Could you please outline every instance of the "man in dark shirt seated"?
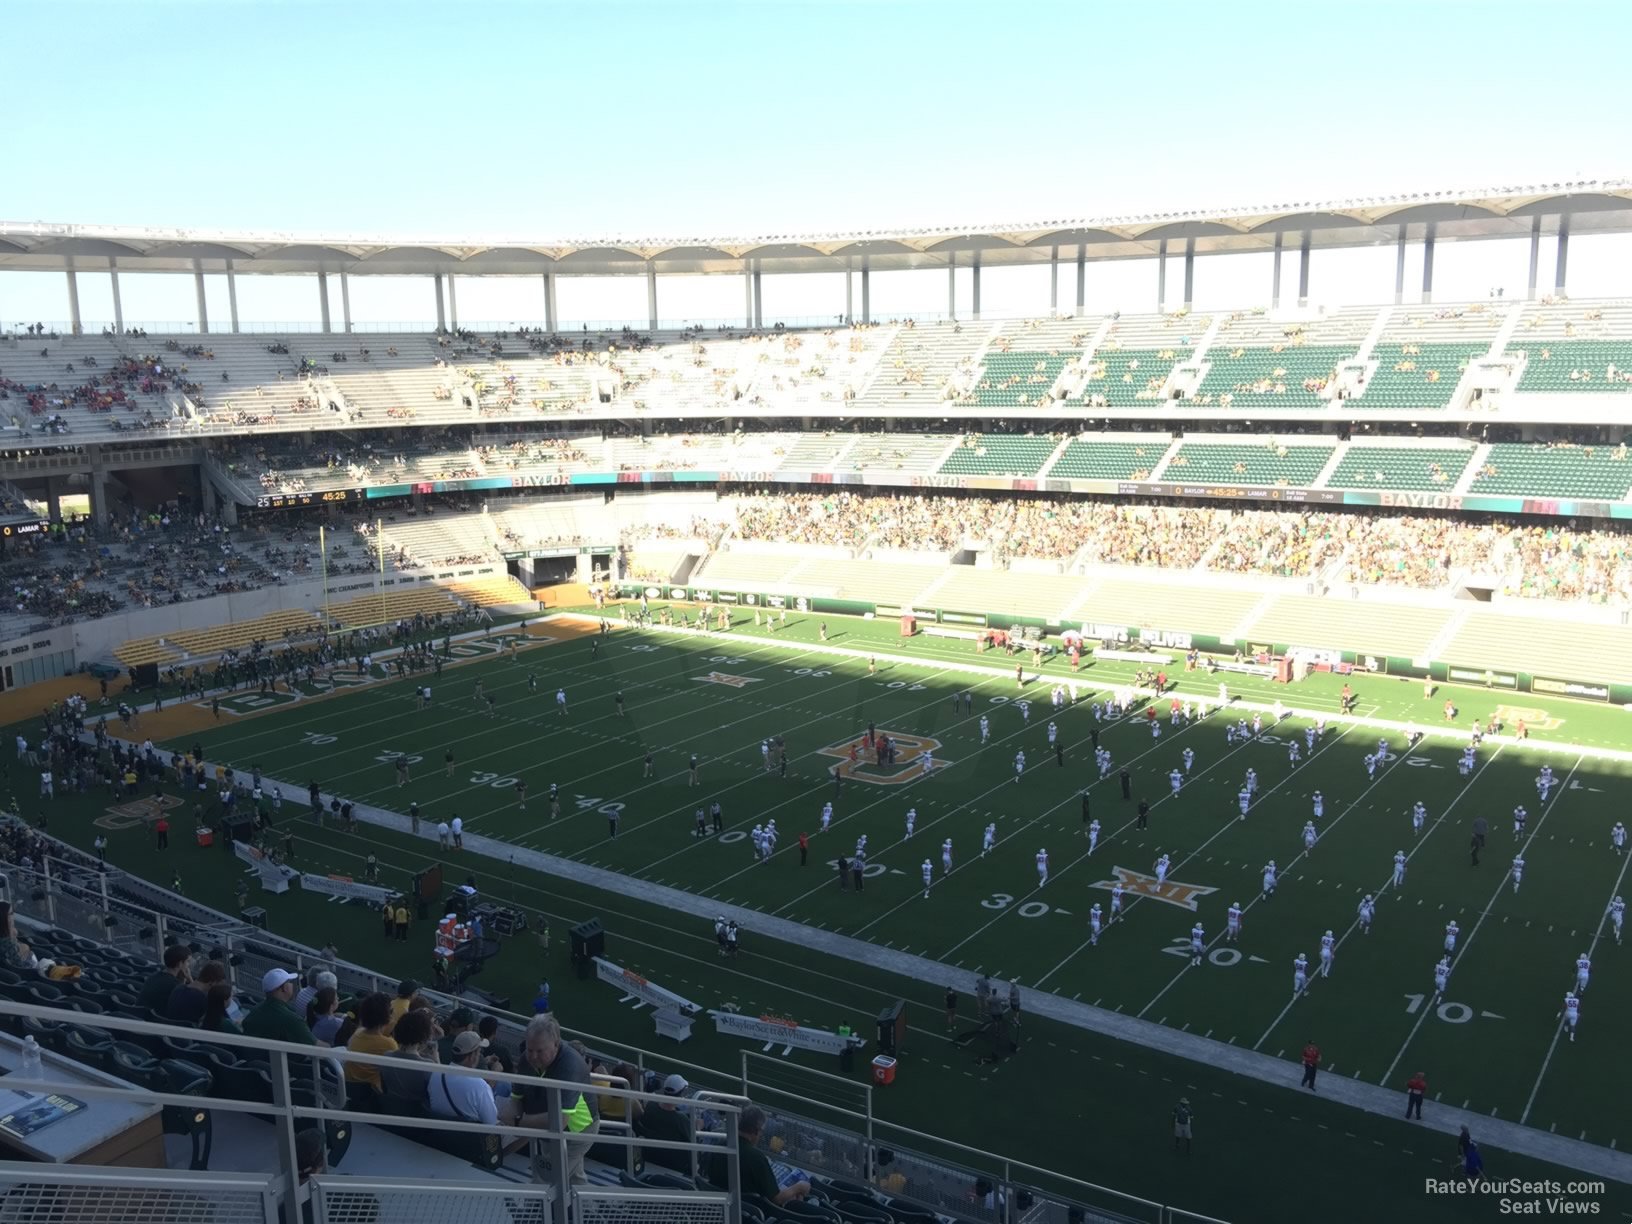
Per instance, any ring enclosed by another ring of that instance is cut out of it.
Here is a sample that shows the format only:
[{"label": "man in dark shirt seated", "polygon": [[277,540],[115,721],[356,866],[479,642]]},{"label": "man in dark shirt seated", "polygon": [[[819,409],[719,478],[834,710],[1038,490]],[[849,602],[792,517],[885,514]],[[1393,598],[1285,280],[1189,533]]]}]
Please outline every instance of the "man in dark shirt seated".
[{"label": "man in dark shirt seated", "polygon": [[163,960],[164,968],[151,974],[143,985],[137,1000],[144,1018],[152,1011],[166,1011],[172,994],[178,985],[189,979],[188,966],[192,954],[185,945],[173,945],[165,949]]},{"label": "man in dark shirt seated", "polygon": [[[680,1102],[690,1085],[681,1075],[671,1073],[662,1085],[663,1101],[660,1106],[647,1105],[636,1117],[635,1131],[638,1137],[664,1141],[693,1142],[694,1124],[690,1107]],[[662,1167],[691,1176],[691,1152],[666,1148],[641,1148],[646,1164]]]},{"label": "man in dark shirt seated", "polygon": [[[763,1109],[750,1105],[743,1109],[738,1118],[738,1149],[740,1165],[740,1189],[743,1196],[758,1195],[777,1205],[804,1199],[811,1193],[809,1181],[799,1181],[784,1189],[779,1186],[768,1157],[757,1146],[765,1125],[766,1118]],[[723,1154],[711,1154],[708,1158],[707,1177],[716,1186],[725,1187],[729,1185],[728,1161]]]}]

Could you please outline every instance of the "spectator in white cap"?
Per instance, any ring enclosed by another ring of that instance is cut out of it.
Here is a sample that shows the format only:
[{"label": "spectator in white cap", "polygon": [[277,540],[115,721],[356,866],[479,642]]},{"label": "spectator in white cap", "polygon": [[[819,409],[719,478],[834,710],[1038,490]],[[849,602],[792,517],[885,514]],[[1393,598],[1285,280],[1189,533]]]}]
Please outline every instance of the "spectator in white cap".
[{"label": "spectator in white cap", "polygon": [[[681,1103],[690,1089],[688,1082],[680,1074],[671,1074],[661,1083],[662,1101],[655,1109],[649,1102],[636,1119],[635,1132],[639,1138],[679,1142],[693,1142],[694,1125],[690,1107]],[[642,1148],[641,1152],[647,1164],[663,1167],[690,1176],[692,1172],[690,1151],[670,1148]]]},{"label": "spectator in white cap", "polygon": [[[431,1074],[428,1088],[429,1108],[434,1116],[460,1121],[496,1125],[498,1120],[496,1103],[491,1083],[477,1076],[451,1075],[441,1071]],[[476,1031],[468,1029],[456,1035],[452,1044],[450,1065],[473,1068],[479,1065],[482,1054],[483,1041]]]},{"label": "spectator in white cap", "polygon": [[315,1045],[315,1040],[305,1021],[291,1006],[299,984],[298,975],[280,968],[267,970],[260,982],[264,1000],[245,1016],[242,1026],[245,1035],[299,1044]]}]

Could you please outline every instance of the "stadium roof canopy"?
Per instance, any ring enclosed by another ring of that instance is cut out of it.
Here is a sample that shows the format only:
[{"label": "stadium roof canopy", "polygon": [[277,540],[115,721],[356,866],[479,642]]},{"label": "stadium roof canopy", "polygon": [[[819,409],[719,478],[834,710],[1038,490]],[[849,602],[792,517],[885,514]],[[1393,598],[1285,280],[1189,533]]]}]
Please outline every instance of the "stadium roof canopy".
[{"label": "stadium roof canopy", "polygon": [[1177,252],[1193,241],[1196,255],[1269,251],[1280,241],[1295,250],[1307,232],[1311,248],[1359,247],[1419,240],[1432,231],[1437,242],[1527,237],[1557,232],[1564,217],[1572,234],[1632,232],[1632,179],[1622,178],[1296,202],[1217,209],[918,229],[745,236],[594,236],[574,238],[348,235],[0,222],[0,270],[95,270],[112,266],[131,272],[189,272],[231,270],[254,274],[346,273],[350,275],[605,275],[771,273],[942,268],[951,263],[998,266],[1046,263],[1055,258],[1101,260],[1155,257],[1165,241]]}]

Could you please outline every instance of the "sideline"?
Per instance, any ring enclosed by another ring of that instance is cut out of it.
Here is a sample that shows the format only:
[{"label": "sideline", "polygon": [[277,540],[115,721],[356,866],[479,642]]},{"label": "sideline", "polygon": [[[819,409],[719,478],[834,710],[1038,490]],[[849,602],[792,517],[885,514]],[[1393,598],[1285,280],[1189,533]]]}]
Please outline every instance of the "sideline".
[{"label": "sideline", "polygon": [[[499,864],[510,863],[616,895],[624,895],[708,922],[722,913],[757,934],[797,947],[802,946],[942,989],[950,980],[972,980],[973,974],[926,958],[629,876],[471,832],[464,836],[464,850]],[[1042,991],[1031,990],[1026,1009],[1079,1029],[1224,1070],[1297,1094],[1295,1063]],[[1632,1185],[1632,1154],[1482,1114],[1438,1104],[1417,1128],[1454,1136],[1466,1125],[1492,1146],[1618,1182]],[[1320,1095],[1368,1113],[1398,1120],[1401,1115],[1401,1090],[1329,1075]],[[791,641],[788,648],[846,658],[876,658],[923,667],[921,658]],[[1404,732],[1408,726],[1431,734],[1435,728],[1356,716],[1325,715],[1288,706],[1291,715]],[[353,808],[358,821],[410,836],[405,816],[360,802]],[[1631,761],[1632,753],[1497,736],[1486,739]],[[1012,677],[1007,669],[941,662],[943,669],[991,677]],[[731,634],[663,627],[646,631],[730,641]],[[1273,706],[1231,698],[1232,708],[1269,712]],[[305,794],[305,786],[269,777],[297,797]],[[419,838],[435,846],[438,840],[434,825],[425,824]],[[539,621],[584,620],[579,614],[555,613]],[[1438,730],[1461,741],[1466,732]],[[1123,685],[1149,697],[1152,691]]]}]

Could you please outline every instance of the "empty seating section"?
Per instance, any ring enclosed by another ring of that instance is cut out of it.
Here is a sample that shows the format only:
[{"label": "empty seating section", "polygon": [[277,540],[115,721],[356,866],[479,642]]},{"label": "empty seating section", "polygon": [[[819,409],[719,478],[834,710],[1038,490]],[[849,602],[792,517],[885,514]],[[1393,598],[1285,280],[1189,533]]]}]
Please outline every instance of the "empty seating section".
[{"label": "empty seating section", "polygon": [[1186,483],[1276,485],[1290,487],[1309,487],[1333,454],[1334,446],[1268,444],[1242,445],[1187,442],[1183,443],[1164,471],[1164,478]]},{"label": "empty seating section", "polygon": [[943,474],[1028,477],[1037,475],[1059,444],[1056,438],[997,434],[969,435],[938,469]]},{"label": "empty seating section", "polygon": [[1163,387],[1175,366],[1192,355],[1195,347],[1210,326],[1210,316],[1177,315],[1125,316],[1117,320],[1087,359],[1087,380],[1080,397],[1089,407],[1149,407],[1164,400]]},{"label": "empty seating section", "polygon": [[446,588],[456,599],[478,607],[492,607],[522,605],[532,606],[534,602],[529,591],[515,576],[507,574],[497,574],[469,581],[452,583]]},{"label": "empty seating section", "polygon": [[722,589],[769,590],[785,586],[793,573],[809,558],[801,551],[773,552],[735,549],[713,553],[693,579]]},{"label": "empty seating section", "polygon": [[795,441],[796,435],[777,433],[749,434],[682,434],[608,439],[604,445],[605,463],[615,471],[699,470],[706,471],[771,471],[781,463],[788,447]]},{"label": "empty seating section", "polygon": [[1477,303],[1460,307],[1396,309],[1370,355],[1374,368],[1353,401],[1365,408],[1411,410],[1442,408],[1449,404],[1470,361],[1488,353],[1511,308]]},{"label": "empty seating section", "polygon": [[430,615],[451,612],[457,607],[454,597],[447,588],[428,582],[406,588],[379,590],[355,597],[338,604],[332,604],[328,610],[330,620],[347,629],[387,624],[423,613]]},{"label": "empty seating section", "polygon": [[173,663],[179,659],[177,652],[163,644],[158,637],[130,640],[115,649],[115,657],[127,667],[135,667],[150,663],[165,665]]},{"label": "empty seating section", "polygon": [[1526,305],[1518,326],[1507,346],[1507,352],[1522,352],[1527,360],[1517,387],[1518,392],[1559,393],[1599,393],[1632,391],[1632,302],[1583,303],[1550,301]]},{"label": "empty seating section", "polygon": [[783,456],[778,468],[778,474],[815,472],[820,473],[838,470],[840,457],[856,438],[852,435],[822,434],[800,434]]},{"label": "empty seating section", "polygon": [[861,407],[918,407],[933,408],[943,406],[953,395],[948,386],[955,374],[968,386],[979,367],[979,358],[991,333],[991,327],[978,324],[965,325],[946,323],[901,326],[889,348],[884,352],[876,374],[862,400]]},{"label": "empty seating section", "polygon": [[1059,458],[1046,473],[1049,479],[1147,480],[1170,446],[1169,438],[1152,436],[1149,440],[1140,442],[1102,441],[1078,438],[1069,442]]},{"label": "empty seating section", "polygon": [[209,657],[225,651],[243,649],[259,639],[275,644],[289,634],[301,635],[316,632],[320,627],[318,618],[312,611],[288,609],[270,613],[254,619],[207,628],[179,630],[162,635],[166,643],[196,657]]},{"label": "empty seating section", "polygon": [[1455,487],[1476,451],[1472,448],[1370,446],[1352,442],[1324,483],[1323,487],[1412,491],[1450,491]]},{"label": "empty seating section", "polygon": [[1094,580],[1077,575],[1043,574],[956,565],[941,584],[931,593],[928,602],[936,608],[968,612],[987,612],[1037,616],[1060,617],[1091,588]]},{"label": "empty seating section", "polygon": [[1263,591],[1106,577],[1095,587],[1092,597],[1073,612],[1077,618],[1100,624],[1140,626],[1228,637],[1262,598]]},{"label": "empty seating section", "polygon": [[1357,353],[1375,317],[1375,311],[1350,310],[1306,320],[1276,322],[1261,314],[1231,315],[1220,326],[1206,351],[1207,371],[1194,397],[1196,406],[1248,409],[1261,408],[1325,408],[1330,402],[1323,394],[1332,383],[1339,364]]},{"label": "empty seating section", "polygon": [[1475,494],[1500,494],[1541,498],[1566,498],[1617,501],[1625,500],[1632,485],[1632,464],[1626,445],[1585,447],[1569,444],[1503,443],[1492,445],[1468,490]]},{"label": "empty seating section", "polygon": [[1084,348],[1097,329],[1097,322],[1068,317],[1060,319],[1023,320],[1006,324],[987,350],[981,370],[972,389],[959,402],[987,407],[1034,407],[1051,402],[1051,390],[1067,365],[1084,357]]},{"label": "empty seating section", "polygon": [[388,548],[395,550],[398,563],[430,566],[496,560],[500,557],[494,545],[491,528],[484,513],[446,514],[383,524],[382,529]]},{"label": "empty seating section", "polygon": [[1556,679],[1586,679],[1616,683],[1632,683],[1632,636],[1624,626],[1596,624],[1494,613],[1476,613],[1471,615],[1440,652],[1444,661],[1452,665],[1515,672]]},{"label": "empty seating section", "polygon": [[936,472],[942,457],[954,443],[954,438],[944,435],[889,434],[860,437],[846,455],[847,467],[852,470],[863,471],[871,469],[918,474],[930,474]]},{"label": "empty seating section", "polygon": [[1423,657],[1437,635],[1443,630],[1453,614],[1450,608],[1294,595],[1283,595],[1273,601],[1263,615],[1251,624],[1248,635],[1253,642],[1286,644],[1321,649],[1353,649],[1392,657],[1415,659]]},{"label": "empty seating section", "polygon": [[795,588],[828,589],[837,597],[903,607],[912,605],[915,599],[945,572],[942,563],[902,564],[894,562],[846,560],[815,558],[804,561],[788,579]]},{"label": "empty seating section", "polygon": [[690,552],[690,548],[676,545],[671,541],[652,541],[642,542],[631,547],[626,553],[627,575],[635,580],[665,583],[670,581],[672,574]]},{"label": "empty seating section", "polygon": [[604,522],[599,521],[603,503],[597,499],[593,501],[575,501],[560,503],[526,504],[494,511],[492,517],[496,540],[506,549],[529,549],[584,542],[606,543],[613,533]]},{"label": "empty seating section", "polygon": [[817,332],[795,332],[757,337],[749,342],[744,369],[751,377],[744,398],[754,405],[789,411],[828,411],[860,396],[874,379],[885,352],[896,336],[895,326],[870,326]]}]

